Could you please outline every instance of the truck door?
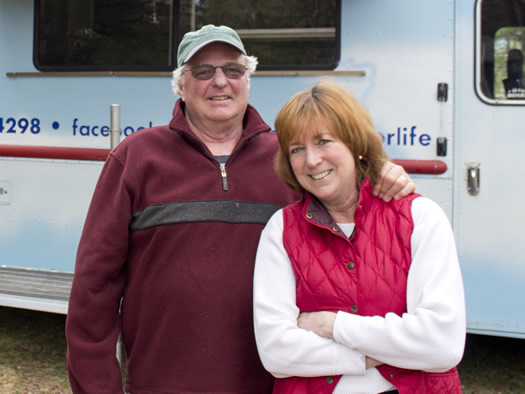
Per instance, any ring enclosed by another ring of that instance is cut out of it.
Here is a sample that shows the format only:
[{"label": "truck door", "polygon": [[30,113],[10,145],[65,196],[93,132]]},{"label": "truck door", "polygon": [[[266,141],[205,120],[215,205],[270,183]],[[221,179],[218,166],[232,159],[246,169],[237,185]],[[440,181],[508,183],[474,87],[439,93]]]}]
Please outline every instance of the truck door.
[{"label": "truck door", "polygon": [[525,337],[525,243],[523,227],[525,220],[525,211],[523,207],[525,163],[523,151],[525,140],[525,100],[523,56],[525,49],[525,0],[479,0],[475,5],[475,18],[472,6],[458,0],[457,46],[456,57],[457,80],[462,82],[456,90],[456,149],[454,226],[465,284],[468,326],[470,332]]},{"label": "truck door", "polygon": [[400,160],[417,184],[417,191],[439,203],[451,219],[452,215],[453,123],[454,82],[453,67],[454,3],[441,1],[423,2],[417,0],[403,1],[351,1],[342,1],[341,50],[341,60],[337,70],[364,70],[364,77],[347,78],[345,82],[350,90],[355,93],[372,115],[376,127],[383,137],[385,149],[390,158]]}]

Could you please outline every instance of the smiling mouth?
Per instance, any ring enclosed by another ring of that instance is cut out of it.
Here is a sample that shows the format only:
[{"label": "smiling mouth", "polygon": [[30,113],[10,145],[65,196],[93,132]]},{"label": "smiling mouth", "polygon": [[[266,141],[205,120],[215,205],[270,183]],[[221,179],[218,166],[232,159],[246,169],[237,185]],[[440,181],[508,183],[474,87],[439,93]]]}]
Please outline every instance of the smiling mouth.
[{"label": "smiling mouth", "polygon": [[216,96],[212,97],[208,100],[215,101],[222,101],[230,99],[230,97],[228,96]]},{"label": "smiling mouth", "polygon": [[319,180],[324,178],[329,175],[332,171],[333,170],[328,170],[323,172],[322,172],[318,174],[313,175],[309,175],[315,180]]}]

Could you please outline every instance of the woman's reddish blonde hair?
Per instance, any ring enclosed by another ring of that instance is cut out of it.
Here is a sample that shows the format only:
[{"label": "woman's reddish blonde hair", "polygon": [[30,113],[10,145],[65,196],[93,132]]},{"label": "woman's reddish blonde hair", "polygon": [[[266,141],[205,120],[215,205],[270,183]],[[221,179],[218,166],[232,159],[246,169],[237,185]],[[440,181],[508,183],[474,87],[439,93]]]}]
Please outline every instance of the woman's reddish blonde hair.
[{"label": "woman's reddish blonde hair", "polygon": [[347,90],[340,86],[329,82],[320,82],[311,88],[302,91],[294,95],[283,107],[278,114],[275,121],[275,129],[278,137],[280,148],[276,158],[276,169],[281,178],[293,189],[299,191],[305,191],[298,183],[291,166],[289,147],[290,143],[297,140],[302,134],[319,130],[310,130],[313,126],[321,124],[325,127],[347,146],[353,155],[355,161],[357,188],[359,189],[361,183],[365,177],[369,178],[372,184],[376,184],[382,167],[388,158],[383,148],[382,139],[374,127],[371,117],[367,111]]}]

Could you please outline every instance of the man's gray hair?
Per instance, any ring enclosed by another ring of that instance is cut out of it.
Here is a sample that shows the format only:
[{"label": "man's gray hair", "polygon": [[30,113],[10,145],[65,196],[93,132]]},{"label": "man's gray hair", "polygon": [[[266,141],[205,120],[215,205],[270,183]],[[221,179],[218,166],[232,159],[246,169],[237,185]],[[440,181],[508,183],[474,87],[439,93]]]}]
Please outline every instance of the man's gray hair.
[{"label": "man's gray hair", "polygon": [[[173,71],[172,76],[171,83],[172,89],[175,95],[179,95],[180,97],[180,92],[179,87],[184,85],[185,79],[185,74],[184,70],[186,69],[186,65],[184,64]],[[253,56],[248,56],[242,55],[245,59],[245,64],[247,68],[248,80],[255,71],[258,64],[257,58]]]}]

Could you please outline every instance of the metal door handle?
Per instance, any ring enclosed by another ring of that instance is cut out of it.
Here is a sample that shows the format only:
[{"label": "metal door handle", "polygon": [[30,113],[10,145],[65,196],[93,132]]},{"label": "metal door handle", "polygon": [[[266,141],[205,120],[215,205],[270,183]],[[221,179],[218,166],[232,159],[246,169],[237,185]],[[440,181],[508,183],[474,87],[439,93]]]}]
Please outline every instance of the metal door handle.
[{"label": "metal door handle", "polygon": [[467,188],[470,195],[475,196],[479,194],[480,188],[480,163],[471,163],[467,165]]}]

